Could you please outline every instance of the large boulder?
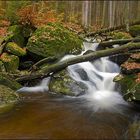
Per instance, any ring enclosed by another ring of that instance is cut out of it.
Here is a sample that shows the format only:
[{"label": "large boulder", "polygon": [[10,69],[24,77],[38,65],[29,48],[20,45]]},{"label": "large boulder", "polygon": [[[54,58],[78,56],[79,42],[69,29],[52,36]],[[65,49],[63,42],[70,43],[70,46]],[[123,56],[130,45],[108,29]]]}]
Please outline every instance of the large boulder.
[{"label": "large boulder", "polygon": [[14,25],[9,27],[7,32],[8,32],[6,37],[5,40],[7,41],[11,41],[16,43],[21,47],[25,46],[24,45],[24,37],[22,31],[22,26],[18,25]]},{"label": "large boulder", "polygon": [[9,53],[3,53],[1,56],[0,60],[1,58],[1,60],[4,64],[5,68],[7,72],[14,72],[18,69],[19,65],[19,60],[18,56],[7,54]]},{"label": "large boulder", "polygon": [[129,75],[118,75],[114,78],[114,82],[120,83],[119,84],[121,87],[121,92],[123,96],[123,98],[127,101],[132,102],[130,101],[136,102],[140,102],[140,82],[137,80],[139,80],[136,74],[133,74]]},{"label": "large boulder", "polygon": [[13,108],[13,107],[19,100],[20,99],[17,93],[16,93],[11,89],[5,86],[0,84],[0,113],[4,113],[8,111],[12,108]]},{"label": "large boulder", "polygon": [[50,84],[49,82],[49,87],[50,91],[58,94],[73,96],[77,96],[82,95],[86,93],[87,88],[83,83],[75,81],[75,80],[71,78],[66,70],[62,70],[64,71],[61,71],[53,76],[51,79]]},{"label": "large boulder", "polygon": [[16,90],[17,90],[22,87],[20,84],[15,81],[13,77],[9,77],[9,76],[3,73],[0,73],[0,85],[4,85],[11,88],[11,89]]},{"label": "large boulder", "polygon": [[82,40],[80,40],[76,34],[70,31],[64,27],[60,24],[56,23],[50,23],[46,25],[46,26],[38,28],[29,39],[28,44],[27,42],[27,47],[28,51],[37,56],[42,58],[47,57],[54,57],[60,58],[67,54],[78,54],[81,52],[82,48]]},{"label": "large boulder", "polygon": [[26,50],[22,48],[15,43],[14,42],[11,42],[7,43],[5,48],[7,52],[8,52],[17,56],[22,56],[26,55]]},{"label": "large boulder", "polygon": [[132,36],[137,37],[135,36],[140,36],[140,25],[135,25],[130,27],[130,31],[129,31]]}]

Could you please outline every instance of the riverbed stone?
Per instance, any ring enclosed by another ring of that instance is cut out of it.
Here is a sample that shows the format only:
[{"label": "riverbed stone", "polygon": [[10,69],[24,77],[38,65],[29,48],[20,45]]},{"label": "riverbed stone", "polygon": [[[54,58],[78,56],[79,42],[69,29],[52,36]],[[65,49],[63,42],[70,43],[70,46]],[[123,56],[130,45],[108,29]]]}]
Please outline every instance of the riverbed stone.
[{"label": "riverbed stone", "polygon": [[82,95],[86,93],[87,88],[83,83],[75,81],[75,80],[71,78],[66,70],[62,70],[64,71],[61,71],[54,75],[51,79],[49,86],[50,91],[58,94],[73,96],[77,96]]},{"label": "riverbed stone", "polygon": [[14,42],[11,42],[7,43],[5,48],[7,52],[8,52],[17,56],[22,56],[26,55],[26,50],[22,48],[15,43]]},{"label": "riverbed stone", "polygon": [[119,84],[121,87],[121,92],[123,96],[123,98],[127,101],[131,102],[133,101],[135,102],[140,101],[140,84],[138,81],[137,83],[137,78],[138,78],[136,74],[132,74],[130,75],[117,75],[114,79],[115,82],[119,83]]},{"label": "riverbed stone", "polygon": [[17,90],[22,87],[19,83],[14,80],[14,78],[9,76],[5,73],[0,73],[0,85],[4,85],[14,90]]},{"label": "riverbed stone", "polygon": [[33,54],[34,54],[39,57],[45,58],[52,57],[62,58],[64,55],[69,54],[80,54],[82,50],[82,43],[83,43],[76,34],[72,32],[67,29],[62,25],[57,23],[50,23],[45,26],[41,27],[38,28],[29,39],[27,45],[27,50]]},{"label": "riverbed stone", "polygon": [[14,72],[18,69],[19,65],[19,60],[18,56],[12,55],[7,53],[3,53],[1,56],[1,58],[0,58],[4,65],[7,72]]},{"label": "riverbed stone", "polygon": [[13,107],[19,100],[20,99],[18,94],[13,90],[6,86],[0,84],[0,114],[3,113],[4,113],[8,111],[13,108]]}]

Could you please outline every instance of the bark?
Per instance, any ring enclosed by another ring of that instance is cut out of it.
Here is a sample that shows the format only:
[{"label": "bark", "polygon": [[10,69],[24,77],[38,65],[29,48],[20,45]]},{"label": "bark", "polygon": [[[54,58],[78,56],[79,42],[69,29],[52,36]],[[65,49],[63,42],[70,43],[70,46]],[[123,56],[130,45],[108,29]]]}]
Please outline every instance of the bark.
[{"label": "bark", "polygon": [[41,70],[34,73],[32,73],[29,75],[25,75],[20,77],[16,79],[19,82],[23,82],[32,80],[40,78],[46,77],[63,69],[64,69],[69,66],[74,64],[82,62],[91,61],[97,59],[101,57],[110,56],[115,54],[122,53],[122,52],[126,53],[126,51],[134,49],[139,49],[140,47],[140,43],[130,43],[123,45],[116,48],[109,49],[105,50],[98,51],[82,56],[77,56],[73,58],[68,59],[63,61],[61,61],[55,64],[45,67]]},{"label": "bark", "polygon": [[100,43],[99,46],[104,47],[112,46],[113,45],[117,44],[121,45],[131,42],[140,42],[140,38],[134,38],[130,39],[121,39],[109,41],[105,41]]},{"label": "bark", "polygon": [[[109,32],[121,29],[126,28],[126,24],[118,26],[105,29],[97,30],[99,31],[89,33],[84,36],[88,37],[95,36],[96,34],[100,34],[99,35],[103,33]],[[137,22],[130,23],[129,26],[131,26],[135,25],[140,24],[140,21],[135,21]]]}]

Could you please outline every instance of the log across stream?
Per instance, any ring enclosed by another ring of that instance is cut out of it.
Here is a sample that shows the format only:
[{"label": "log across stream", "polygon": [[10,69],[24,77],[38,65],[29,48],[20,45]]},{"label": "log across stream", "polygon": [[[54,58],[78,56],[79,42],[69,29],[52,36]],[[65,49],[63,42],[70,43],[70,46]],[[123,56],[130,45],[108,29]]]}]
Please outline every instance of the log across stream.
[{"label": "log across stream", "polygon": [[[139,123],[139,110],[134,110],[132,106],[128,105],[122,98],[115,87],[115,84],[111,80],[115,74],[119,72],[119,67],[105,58],[95,61],[94,63],[88,62],[77,64],[68,67],[69,74],[74,78],[88,85],[87,95],[76,97],[63,96],[55,94],[50,94],[47,88],[47,85],[43,84],[44,82],[48,82],[48,80],[44,80],[41,86],[33,87],[31,91],[27,93],[28,89],[26,89],[26,93],[22,93],[23,98],[23,102],[15,107],[16,108],[7,114],[0,116],[0,131],[1,129],[0,138],[14,138],[18,139],[20,138],[37,139],[41,138],[54,139],[114,139],[122,139],[139,138],[140,129],[135,125]],[[85,71],[89,80],[85,79],[82,79],[83,75],[75,71],[79,67]],[[38,92],[34,92],[34,87],[35,90],[45,87],[43,92],[38,90]],[[86,44],[87,48],[91,47]]]}]

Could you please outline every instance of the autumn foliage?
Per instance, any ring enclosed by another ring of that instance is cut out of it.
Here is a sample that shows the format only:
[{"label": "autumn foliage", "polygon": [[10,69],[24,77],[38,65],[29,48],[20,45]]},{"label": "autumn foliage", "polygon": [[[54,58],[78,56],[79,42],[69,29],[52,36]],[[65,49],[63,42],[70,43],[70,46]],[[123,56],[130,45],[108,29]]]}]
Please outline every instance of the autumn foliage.
[{"label": "autumn foliage", "polygon": [[51,9],[47,8],[44,10],[42,10],[40,9],[38,4],[33,4],[22,8],[18,11],[19,21],[22,25],[28,25],[34,27],[42,26],[50,22],[55,22],[59,21],[59,16],[57,16],[56,12],[53,10],[49,10]]}]

